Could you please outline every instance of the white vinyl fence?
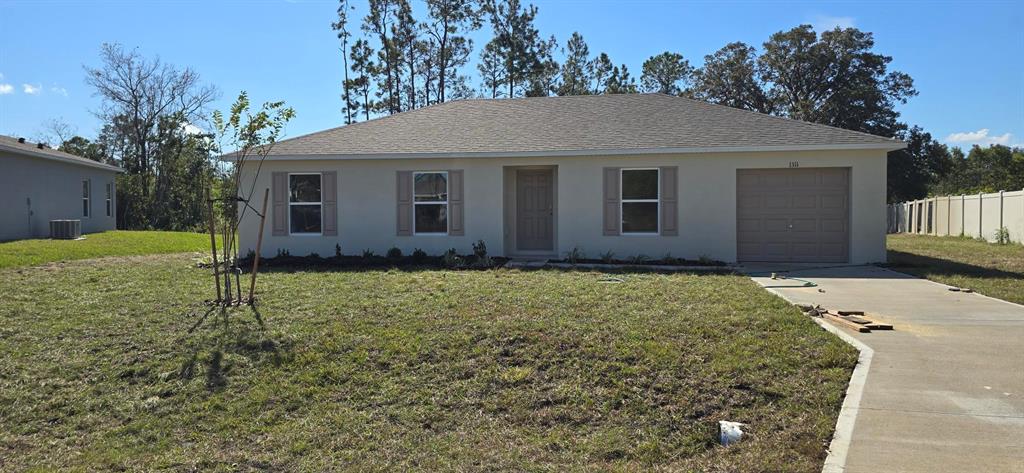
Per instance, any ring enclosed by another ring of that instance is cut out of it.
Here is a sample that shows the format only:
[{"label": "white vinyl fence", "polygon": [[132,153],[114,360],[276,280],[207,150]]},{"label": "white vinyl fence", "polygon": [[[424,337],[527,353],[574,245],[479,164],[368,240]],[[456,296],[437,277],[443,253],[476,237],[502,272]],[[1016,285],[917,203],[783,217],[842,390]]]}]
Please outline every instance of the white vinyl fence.
[{"label": "white vinyl fence", "polygon": [[994,243],[999,228],[1006,228],[1011,242],[1024,243],[1024,190],[1010,192],[1002,191],[997,193],[936,197],[888,205],[888,233],[910,233],[943,236],[965,236],[985,239]]}]

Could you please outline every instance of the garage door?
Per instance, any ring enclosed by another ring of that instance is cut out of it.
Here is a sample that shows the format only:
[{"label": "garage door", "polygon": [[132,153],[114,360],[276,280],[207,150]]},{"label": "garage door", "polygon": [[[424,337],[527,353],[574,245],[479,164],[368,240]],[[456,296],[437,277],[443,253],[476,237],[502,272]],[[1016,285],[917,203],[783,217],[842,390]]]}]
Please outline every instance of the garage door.
[{"label": "garage door", "polygon": [[802,262],[844,262],[848,261],[849,235],[849,168],[803,168],[799,169],[737,169],[737,257],[739,261]]}]

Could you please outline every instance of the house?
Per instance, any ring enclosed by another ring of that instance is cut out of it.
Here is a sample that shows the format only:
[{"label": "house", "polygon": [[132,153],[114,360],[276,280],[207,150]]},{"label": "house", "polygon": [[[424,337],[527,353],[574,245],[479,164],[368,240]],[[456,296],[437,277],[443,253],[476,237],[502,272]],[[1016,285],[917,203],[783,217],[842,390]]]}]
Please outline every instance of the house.
[{"label": "house", "polygon": [[115,176],[123,169],[56,150],[18,138],[0,135],[0,194],[5,204],[0,207],[0,241],[50,236],[49,221],[54,220],[80,220],[82,234],[116,229],[116,199]]},{"label": "house", "polygon": [[[272,190],[262,254],[269,257],[284,249],[293,255],[333,255],[338,244],[344,254],[358,254],[366,248],[380,254],[395,246],[407,254],[417,248],[436,255],[450,248],[469,253],[473,242],[484,239],[491,254],[515,257],[553,257],[577,248],[591,258],[610,251],[620,258],[638,255],[695,258],[703,256],[724,261],[875,262],[886,260],[886,153],[906,146],[892,139],[659,94],[636,94],[487,100],[478,99],[454,101],[280,141],[273,146],[255,183],[257,201],[265,188]],[[243,252],[256,246],[258,218],[246,218],[239,232]],[[249,165],[242,174],[249,183],[257,166]]]}]

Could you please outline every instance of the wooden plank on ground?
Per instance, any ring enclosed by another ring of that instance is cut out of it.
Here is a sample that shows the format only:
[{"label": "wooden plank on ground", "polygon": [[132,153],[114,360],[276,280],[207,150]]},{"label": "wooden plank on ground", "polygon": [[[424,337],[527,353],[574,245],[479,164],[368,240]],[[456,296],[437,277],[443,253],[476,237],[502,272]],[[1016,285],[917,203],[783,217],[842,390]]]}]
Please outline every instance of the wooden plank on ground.
[{"label": "wooden plank on ground", "polygon": [[848,320],[844,317],[835,315],[827,312],[824,316],[825,319],[829,321],[858,332],[865,333],[870,333],[871,329],[866,326],[855,323]]}]

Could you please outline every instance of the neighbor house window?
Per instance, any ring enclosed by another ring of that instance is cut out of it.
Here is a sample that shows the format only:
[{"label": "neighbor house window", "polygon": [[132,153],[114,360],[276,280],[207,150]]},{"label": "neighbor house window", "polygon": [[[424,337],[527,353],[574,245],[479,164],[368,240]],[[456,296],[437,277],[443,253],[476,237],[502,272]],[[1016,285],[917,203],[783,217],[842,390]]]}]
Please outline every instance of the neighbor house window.
[{"label": "neighbor house window", "polygon": [[106,216],[108,217],[112,216],[112,193],[113,183],[107,183],[105,187],[106,195],[105,205],[106,207]]},{"label": "neighbor house window", "polygon": [[83,217],[87,218],[90,217],[90,202],[91,190],[90,181],[87,179],[82,181],[82,197],[83,213]]},{"label": "neighbor house window", "polygon": [[414,233],[425,234],[442,234],[448,232],[448,172],[414,172]]},{"label": "neighbor house window", "polygon": [[622,169],[621,174],[621,233],[626,234],[657,234],[659,230],[659,169]]},{"label": "neighbor house window", "polygon": [[322,230],[321,174],[316,173],[308,174],[289,174],[289,206],[290,234],[320,234]]}]

